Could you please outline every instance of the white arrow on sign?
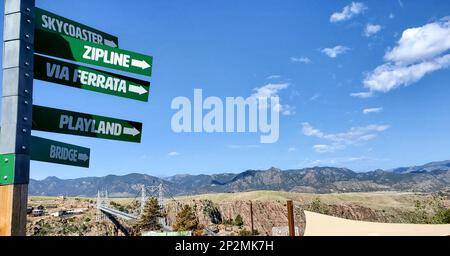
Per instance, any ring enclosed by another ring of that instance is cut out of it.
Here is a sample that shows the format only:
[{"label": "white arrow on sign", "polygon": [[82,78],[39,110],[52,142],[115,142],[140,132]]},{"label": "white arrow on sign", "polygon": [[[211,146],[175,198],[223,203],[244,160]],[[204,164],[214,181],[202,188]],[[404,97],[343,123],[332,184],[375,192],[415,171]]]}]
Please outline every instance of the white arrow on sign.
[{"label": "white arrow on sign", "polygon": [[132,59],[131,65],[135,67],[141,68],[142,69],[146,69],[152,66],[150,65],[144,60],[138,60]]},{"label": "white arrow on sign", "polygon": [[123,132],[123,134],[132,135],[133,137],[141,133],[140,132],[140,131],[135,128],[136,127],[130,128],[124,127]]},{"label": "white arrow on sign", "polygon": [[117,44],[113,41],[107,40],[109,39],[104,39],[104,45],[114,48],[117,48]]},{"label": "white arrow on sign", "polygon": [[140,95],[147,93],[147,91],[144,87],[140,85],[138,86],[131,84],[129,86],[129,91],[135,93],[136,93]]},{"label": "white arrow on sign", "polygon": [[87,154],[81,153],[79,154],[78,155],[78,160],[85,161],[86,161],[90,158],[89,157]]}]

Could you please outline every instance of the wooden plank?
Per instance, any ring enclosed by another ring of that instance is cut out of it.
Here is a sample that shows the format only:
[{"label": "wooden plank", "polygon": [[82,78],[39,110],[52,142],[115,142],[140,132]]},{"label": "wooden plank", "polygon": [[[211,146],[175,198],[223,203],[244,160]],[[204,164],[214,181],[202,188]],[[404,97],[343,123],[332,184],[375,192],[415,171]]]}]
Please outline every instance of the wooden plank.
[{"label": "wooden plank", "polygon": [[12,206],[11,201],[12,203],[12,197],[13,185],[8,185],[6,186],[0,186],[0,236],[7,236],[11,235],[11,222]]},{"label": "wooden plank", "polygon": [[293,206],[293,202],[292,200],[288,200],[287,203],[288,217],[289,235],[290,236],[295,236],[295,232],[294,215]]},{"label": "wooden plank", "polygon": [[0,236],[26,236],[26,213],[27,209],[28,187],[27,183],[22,185],[12,185],[0,186]]},{"label": "wooden plank", "polygon": [[253,205],[251,200],[250,203],[250,214],[251,230],[251,236],[255,235],[254,226],[253,211]]}]

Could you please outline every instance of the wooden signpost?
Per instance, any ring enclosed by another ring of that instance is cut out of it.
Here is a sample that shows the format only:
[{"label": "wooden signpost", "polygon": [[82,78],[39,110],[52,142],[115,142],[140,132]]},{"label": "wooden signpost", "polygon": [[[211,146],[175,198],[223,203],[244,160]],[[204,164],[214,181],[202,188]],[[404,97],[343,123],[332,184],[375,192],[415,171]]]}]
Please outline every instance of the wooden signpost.
[{"label": "wooden signpost", "polygon": [[33,18],[34,0],[5,0],[4,17],[3,59],[2,104],[1,136],[0,143],[0,235],[4,236],[19,235],[25,235],[30,161],[30,155],[29,151],[31,136],[32,109],[33,69],[33,45],[34,33]]},{"label": "wooden signpost", "polygon": [[292,200],[288,200],[287,203],[288,221],[289,236],[295,236],[295,228],[294,217],[293,202]]},{"label": "wooden signpost", "polygon": [[[91,159],[89,148],[74,145],[38,137],[31,136],[31,130],[50,132],[139,143],[142,136],[142,123],[95,115],[33,105],[33,79],[130,99],[148,102],[150,82],[73,63],[78,62],[117,70],[148,77],[152,75],[153,57],[135,52],[119,49],[119,41],[117,37],[50,12],[35,7],[35,0],[5,0],[4,17],[4,42],[2,94],[2,114],[0,140],[0,236],[11,236],[25,235],[29,176],[30,176],[30,160],[88,168]],[[68,59],[71,63],[53,58]]]}]

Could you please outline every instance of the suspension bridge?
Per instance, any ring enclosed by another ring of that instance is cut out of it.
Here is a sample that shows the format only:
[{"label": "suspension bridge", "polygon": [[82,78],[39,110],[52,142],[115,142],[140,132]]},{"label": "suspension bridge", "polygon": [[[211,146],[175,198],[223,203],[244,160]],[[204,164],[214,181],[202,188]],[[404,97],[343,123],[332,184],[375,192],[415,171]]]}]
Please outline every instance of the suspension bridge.
[{"label": "suspension bridge", "polygon": [[[107,190],[103,191],[98,191],[96,205],[97,211],[96,215],[97,221],[109,220],[115,225],[116,229],[121,231],[126,236],[130,235],[128,228],[121,223],[124,222],[131,224],[135,223],[139,219],[143,213],[148,197],[147,195],[149,194],[154,197],[158,197],[158,202],[163,212],[165,211],[164,204],[165,200],[164,195],[164,188],[162,184],[157,185],[159,186],[146,186],[142,184],[140,194],[139,206],[138,212],[130,213],[123,212],[111,206]],[[162,227],[163,231],[172,231],[172,228],[166,224],[165,218],[160,218],[160,223]],[[136,200],[138,196],[133,199]],[[158,196],[153,196],[156,194]]]}]

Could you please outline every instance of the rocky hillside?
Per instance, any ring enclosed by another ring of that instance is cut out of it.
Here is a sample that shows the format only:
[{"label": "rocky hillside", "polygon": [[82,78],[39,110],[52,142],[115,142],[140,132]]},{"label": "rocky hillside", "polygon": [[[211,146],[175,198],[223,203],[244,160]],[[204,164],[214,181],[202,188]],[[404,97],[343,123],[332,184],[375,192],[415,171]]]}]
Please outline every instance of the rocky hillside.
[{"label": "rocky hillside", "polygon": [[43,196],[58,196],[62,195],[69,196],[82,196],[93,197],[97,195],[98,190],[108,190],[110,197],[134,197],[140,194],[142,184],[149,186],[159,185],[161,182],[164,187],[171,187],[171,193],[178,194],[184,192],[172,186],[172,183],[152,176],[140,174],[129,174],[124,176],[119,176],[111,175],[103,177],[93,177],[74,179],[63,180],[55,177],[49,177],[41,181],[34,180],[30,180],[29,191],[30,195]]},{"label": "rocky hillside", "polygon": [[435,170],[450,170],[450,161],[442,161],[438,162],[434,162],[426,164],[421,166],[405,167],[398,168],[391,170],[392,172],[397,173],[424,173],[429,172]]},{"label": "rocky hillside", "polygon": [[[167,211],[167,221],[170,226],[176,221],[176,213],[180,210],[182,205],[189,205],[194,208],[199,219],[200,224],[212,230],[225,229],[232,227],[219,227],[226,221],[232,222],[239,214],[243,220],[243,229],[251,230],[250,204],[249,201],[240,201],[240,200],[215,203],[209,200],[184,200],[180,202],[170,202],[166,205]],[[287,212],[286,203],[277,201],[266,202],[256,201],[252,205],[253,213],[254,228],[259,234],[266,235],[272,235],[272,227],[280,227],[287,226]],[[305,226],[305,217],[302,208],[296,205],[294,211],[295,222],[300,229],[300,231],[303,235]]]},{"label": "rocky hillside", "polygon": [[30,195],[51,196],[65,195],[74,196],[86,196],[91,197],[96,196],[98,190],[107,189],[111,197],[134,197],[139,194],[141,185],[152,186],[162,184],[166,194],[171,196],[226,192],[241,192],[259,190],[267,190],[301,192],[321,193],[342,192],[400,191],[431,192],[450,189],[450,161],[432,163],[419,167],[401,168],[389,171],[379,170],[362,173],[357,173],[345,168],[319,167],[290,170],[281,170],[273,167],[267,170],[250,170],[237,174],[191,175],[178,175],[163,179],[143,174],[131,174],[123,176],[110,175],[105,177],[96,177],[62,180],[55,177],[50,177],[41,181],[31,180],[29,189]]}]

